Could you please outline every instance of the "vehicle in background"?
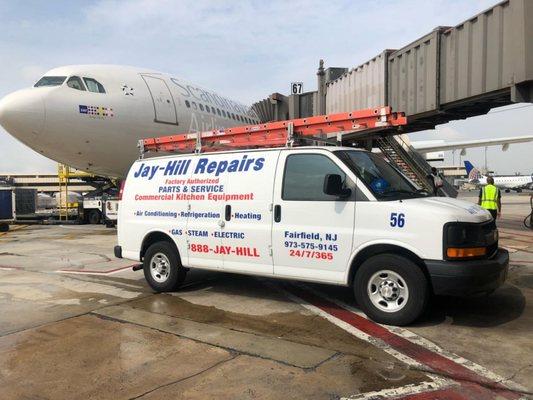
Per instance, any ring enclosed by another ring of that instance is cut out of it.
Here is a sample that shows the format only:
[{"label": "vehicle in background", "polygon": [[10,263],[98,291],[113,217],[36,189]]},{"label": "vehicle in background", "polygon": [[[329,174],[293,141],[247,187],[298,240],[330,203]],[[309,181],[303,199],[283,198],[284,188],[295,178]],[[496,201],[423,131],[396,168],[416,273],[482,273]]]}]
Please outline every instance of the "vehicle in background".
[{"label": "vehicle in background", "polygon": [[0,187],[0,232],[5,232],[9,230],[9,224],[13,222],[16,218],[16,210],[15,197],[13,188],[9,187]]},{"label": "vehicle in background", "polygon": [[[533,189],[533,175],[529,176],[525,175],[493,175],[494,183],[496,187],[505,190],[508,194],[512,189],[519,193],[524,189]],[[466,159],[464,163],[468,177],[468,182],[478,185],[487,185],[487,176],[483,174]]]},{"label": "vehicle in background", "polygon": [[425,309],[431,294],[464,295],[491,292],[501,285],[507,274],[509,258],[507,251],[498,247],[498,232],[489,212],[472,203],[451,198],[433,197],[422,191],[379,155],[348,147],[310,147],[309,146],[176,155],[140,159],[133,164],[123,188],[118,221],[118,242],[114,256],[143,262],[145,278],[153,289],[159,292],[174,291],[183,283],[188,269],[195,268],[348,286],[353,288],[358,305],[373,319],[386,324],[405,325],[419,317]]},{"label": "vehicle in background", "polygon": [[38,193],[37,196],[37,210],[45,210],[57,208],[57,203],[56,199],[52,196],[48,194],[44,193]]},{"label": "vehicle in background", "polygon": [[117,223],[118,218],[118,214],[120,202],[117,197],[110,197],[104,199],[103,206],[102,211],[103,209],[103,220],[104,224],[108,227],[115,227]]},{"label": "vehicle in background", "polygon": [[83,196],[83,200],[79,211],[81,215],[80,220],[89,224],[98,224],[102,223],[109,227],[117,225],[116,224],[119,203],[117,190],[114,188],[110,188],[104,193],[98,190],[89,193]]}]

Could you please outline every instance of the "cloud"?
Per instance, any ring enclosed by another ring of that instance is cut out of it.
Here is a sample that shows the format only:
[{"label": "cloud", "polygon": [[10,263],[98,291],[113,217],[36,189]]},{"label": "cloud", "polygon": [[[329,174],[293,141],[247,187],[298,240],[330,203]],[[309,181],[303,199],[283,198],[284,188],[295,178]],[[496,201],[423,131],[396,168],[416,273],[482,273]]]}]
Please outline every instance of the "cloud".
[{"label": "cloud", "polygon": [[[60,65],[90,63],[107,63],[140,66],[171,73],[249,104],[276,92],[288,93],[290,81],[303,81],[306,90],[316,89],[316,69],[320,58],[325,59],[326,65],[352,67],[363,63],[386,48],[400,48],[440,25],[455,25],[494,4],[496,0],[465,1],[461,0],[338,0],[325,3],[321,0],[266,1],[148,0],[121,1],[117,0],[36,2],[29,7],[20,2],[0,1],[0,24],[4,35],[0,44],[0,52],[8,62],[0,63],[0,96],[32,84],[44,71]],[[473,124],[453,124],[432,133],[422,133],[418,135],[456,137],[487,133],[489,129],[480,119]],[[510,115],[494,114],[489,133],[497,135],[499,127],[505,128]],[[0,163],[13,157],[6,145],[6,136],[0,133]],[[16,148],[33,161],[33,151]]]}]

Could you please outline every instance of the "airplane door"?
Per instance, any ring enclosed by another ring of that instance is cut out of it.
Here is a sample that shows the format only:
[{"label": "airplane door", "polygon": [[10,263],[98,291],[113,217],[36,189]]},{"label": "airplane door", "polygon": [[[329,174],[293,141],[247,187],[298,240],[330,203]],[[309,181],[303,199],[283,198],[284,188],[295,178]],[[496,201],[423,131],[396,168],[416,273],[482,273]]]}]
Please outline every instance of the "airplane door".
[{"label": "airplane door", "polygon": [[153,102],[155,114],[155,118],[154,121],[159,123],[174,124],[178,125],[175,103],[169,88],[163,79],[157,77],[142,75],[142,77],[147,85],[151,95]]}]

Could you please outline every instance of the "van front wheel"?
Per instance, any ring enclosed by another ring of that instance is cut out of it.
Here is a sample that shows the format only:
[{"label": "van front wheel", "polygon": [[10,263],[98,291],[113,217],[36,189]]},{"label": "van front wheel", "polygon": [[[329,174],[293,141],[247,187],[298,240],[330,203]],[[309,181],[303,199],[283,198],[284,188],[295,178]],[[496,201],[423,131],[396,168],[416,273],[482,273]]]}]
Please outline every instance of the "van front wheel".
[{"label": "van front wheel", "polygon": [[179,288],[185,279],[186,271],[183,267],[176,249],[170,242],[162,241],[153,244],[148,248],[144,256],[143,263],[143,269],[145,277],[151,288],[158,292],[166,292],[173,291]]},{"label": "van front wheel", "polygon": [[356,300],[365,313],[376,322],[393,325],[406,325],[417,319],[425,310],[429,295],[428,282],[420,267],[410,260],[401,256],[392,254],[382,254],[371,257],[360,266],[356,274],[354,282],[354,289]]}]

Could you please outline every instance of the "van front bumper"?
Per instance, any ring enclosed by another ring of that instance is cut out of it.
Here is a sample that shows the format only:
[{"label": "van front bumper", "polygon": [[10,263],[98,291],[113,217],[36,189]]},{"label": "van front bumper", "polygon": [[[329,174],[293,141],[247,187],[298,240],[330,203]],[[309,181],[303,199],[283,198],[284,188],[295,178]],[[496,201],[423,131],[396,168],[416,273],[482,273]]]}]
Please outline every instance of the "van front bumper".
[{"label": "van front bumper", "polygon": [[492,291],[502,285],[507,276],[509,264],[509,254],[507,250],[499,248],[497,253],[493,258],[484,260],[458,261],[424,260],[429,273],[434,294],[439,295],[464,296],[472,295]]}]

